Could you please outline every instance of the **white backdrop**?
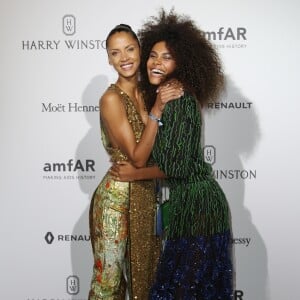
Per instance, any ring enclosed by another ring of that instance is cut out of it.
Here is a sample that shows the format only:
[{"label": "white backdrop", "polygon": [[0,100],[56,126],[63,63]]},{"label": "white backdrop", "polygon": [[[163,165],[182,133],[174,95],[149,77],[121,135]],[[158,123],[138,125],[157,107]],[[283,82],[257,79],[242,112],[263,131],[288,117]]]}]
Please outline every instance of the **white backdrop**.
[{"label": "white backdrop", "polygon": [[293,0],[198,1],[186,0],[161,1],[153,0],[128,1],[30,0],[24,1],[2,0],[0,4],[1,62],[0,119],[1,141],[0,220],[1,236],[0,259],[0,298],[7,300],[86,300],[91,276],[92,258],[88,228],[88,211],[91,195],[110,163],[100,141],[98,114],[98,99],[108,85],[117,78],[107,62],[106,53],[102,46],[108,31],[118,23],[129,23],[136,31],[148,16],[156,14],[159,7],[169,8],[174,7],[176,11],[190,15],[214,42],[220,53],[226,73],[227,89],[222,98],[222,106],[209,106],[205,113],[205,153],[207,160],[212,162],[215,173],[226,194],[231,208],[235,249],[237,300],[298,300],[297,292],[300,242],[298,237],[300,197],[298,185],[300,108],[298,92],[299,52],[299,1]]}]

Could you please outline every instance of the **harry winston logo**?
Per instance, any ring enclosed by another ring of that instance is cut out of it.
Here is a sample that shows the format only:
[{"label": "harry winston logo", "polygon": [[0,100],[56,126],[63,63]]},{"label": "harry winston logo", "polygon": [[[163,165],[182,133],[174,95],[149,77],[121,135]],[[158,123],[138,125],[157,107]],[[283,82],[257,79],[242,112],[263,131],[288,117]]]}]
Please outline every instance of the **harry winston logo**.
[{"label": "harry winston logo", "polygon": [[204,161],[209,164],[212,165],[216,162],[216,149],[215,147],[211,145],[208,145],[204,147],[203,150]]},{"label": "harry winston logo", "polygon": [[72,15],[65,15],[63,18],[63,33],[66,35],[71,36],[69,35],[74,35],[76,31],[76,18]]},{"label": "harry winston logo", "polygon": [[67,293],[70,295],[77,295],[79,292],[79,278],[76,276],[69,276],[66,280],[66,285]]}]

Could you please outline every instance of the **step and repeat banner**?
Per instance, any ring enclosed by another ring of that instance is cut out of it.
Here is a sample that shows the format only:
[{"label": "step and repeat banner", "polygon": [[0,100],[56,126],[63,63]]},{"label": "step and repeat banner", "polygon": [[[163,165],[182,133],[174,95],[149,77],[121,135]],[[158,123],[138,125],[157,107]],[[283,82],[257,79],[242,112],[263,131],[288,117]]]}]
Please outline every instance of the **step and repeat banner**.
[{"label": "step and repeat banner", "polygon": [[300,242],[298,238],[300,197],[298,185],[300,108],[298,87],[299,67],[299,1],[201,1],[89,1],[51,0],[41,1],[32,0],[22,1],[1,1],[0,8],[1,39],[0,54],[1,67],[0,94],[1,167],[0,194],[1,203],[0,218],[1,237],[0,258],[0,299],[9,300],[86,300],[92,271],[92,254],[88,224],[88,212],[91,195],[110,164],[101,143],[99,125],[99,98],[109,84],[116,81],[116,74],[108,63],[105,47],[105,38],[110,29],[120,23],[130,24],[136,32],[149,16],[156,15],[160,7],[188,15],[204,30],[206,35],[214,44],[222,59],[226,76],[226,88],[219,103],[207,105],[203,113],[205,118],[203,149],[206,161],[212,165],[216,178],[226,193],[231,210],[233,233],[235,274],[235,300],[299,300],[297,288],[298,279]]}]

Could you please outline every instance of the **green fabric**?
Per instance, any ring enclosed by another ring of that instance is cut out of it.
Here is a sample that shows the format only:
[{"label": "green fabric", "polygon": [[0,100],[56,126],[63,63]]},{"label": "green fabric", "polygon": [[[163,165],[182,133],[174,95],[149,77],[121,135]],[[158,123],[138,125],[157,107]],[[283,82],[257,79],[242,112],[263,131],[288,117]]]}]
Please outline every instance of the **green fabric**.
[{"label": "green fabric", "polygon": [[204,162],[201,144],[201,116],[196,99],[192,96],[187,94],[179,99],[171,102],[167,104],[162,117],[163,126],[160,127],[153,150],[153,158],[160,168],[168,177],[167,182],[170,188],[169,207],[169,226],[166,231],[167,238],[187,236],[210,235],[228,230],[229,228],[229,211],[227,202],[224,193],[213,177],[211,167]]}]

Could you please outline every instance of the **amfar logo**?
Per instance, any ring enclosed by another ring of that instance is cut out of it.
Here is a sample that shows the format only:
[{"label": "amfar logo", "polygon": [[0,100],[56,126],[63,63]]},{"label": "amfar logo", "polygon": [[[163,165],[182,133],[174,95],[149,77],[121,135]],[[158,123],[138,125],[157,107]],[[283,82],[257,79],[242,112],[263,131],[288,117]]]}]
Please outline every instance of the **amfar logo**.
[{"label": "amfar logo", "polygon": [[242,27],[233,28],[231,27],[226,28],[222,27],[221,27],[217,30],[219,31],[210,31],[204,32],[204,36],[209,40],[220,40],[218,41],[225,40],[238,41],[243,40],[243,41],[247,40],[246,34],[247,32],[246,28]]},{"label": "amfar logo", "polygon": [[214,46],[218,49],[233,48],[231,49],[246,48],[247,46],[247,29],[244,27],[218,27],[220,28],[215,31],[207,31],[203,33],[204,37],[212,42]]},{"label": "amfar logo", "polygon": [[204,161],[209,164],[212,165],[216,162],[216,148],[214,146],[210,145],[206,145],[203,149],[203,151]]},{"label": "amfar logo", "polygon": [[66,289],[68,294],[71,295],[77,295],[79,292],[80,288],[79,277],[72,275],[74,276],[71,276],[67,277],[66,282]]},{"label": "amfar logo", "polygon": [[48,162],[44,163],[43,168],[43,176],[42,174],[44,180],[56,180],[54,181],[61,180],[93,180],[96,178],[95,173],[95,161],[91,159],[79,160],[69,159],[68,161],[62,162]]},{"label": "amfar logo", "polygon": [[78,159],[78,160],[69,159],[68,162],[54,162],[50,163],[50,162],[45,163],[43,168],[44,172],[73,172],[77,171],[88,172],[95,172],[95,161],[90,159],[86,159],[83,163],[82,161]]},{"label": "amfar logo", "polygon": [[66,35],[70,36],[75,34],[76,32],[76,18],[72,15],[65,15],[63,18],[63,33]]}]

